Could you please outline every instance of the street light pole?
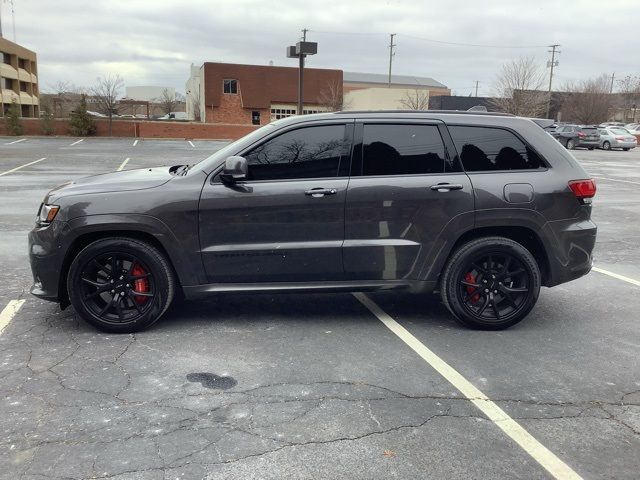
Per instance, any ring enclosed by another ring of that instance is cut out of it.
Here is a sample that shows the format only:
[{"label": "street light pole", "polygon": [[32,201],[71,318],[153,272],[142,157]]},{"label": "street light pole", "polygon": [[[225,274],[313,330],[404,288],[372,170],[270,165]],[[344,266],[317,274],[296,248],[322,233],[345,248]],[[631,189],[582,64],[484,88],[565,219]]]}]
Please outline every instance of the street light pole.
[{"label": "street light pole", "polygon": [[300,41],[294,46],[287,47],[287,58],[299,58],[298,85],[298,98],[297,111],[298,115],[303,115],[303,96],[304,74],[304,60],[307,55],[313,55],[317,53],[317,42]]}]

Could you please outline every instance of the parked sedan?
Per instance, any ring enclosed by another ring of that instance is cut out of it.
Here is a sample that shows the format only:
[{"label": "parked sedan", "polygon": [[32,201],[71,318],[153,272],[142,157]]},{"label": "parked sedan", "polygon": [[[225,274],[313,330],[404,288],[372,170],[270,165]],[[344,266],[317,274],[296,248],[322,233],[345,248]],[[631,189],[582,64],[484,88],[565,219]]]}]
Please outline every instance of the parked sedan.
[{"label": "parked sedan", "polygon": [[597,130],[600,135],[600,143],[599,148],[605,150],[609,150],[613,148],[620,148],[627,151],[637,146],[637,138],[624,128],[609,127],[607,128],[601,128]]},{"label": "parked sedan", "polygon": [[568,125],[563,125],[558,127],[555,131],[550,134],[569,150],[579,147],[583,147],[592,150],[600,146],[600,136],[596,127],[590,126]]}]

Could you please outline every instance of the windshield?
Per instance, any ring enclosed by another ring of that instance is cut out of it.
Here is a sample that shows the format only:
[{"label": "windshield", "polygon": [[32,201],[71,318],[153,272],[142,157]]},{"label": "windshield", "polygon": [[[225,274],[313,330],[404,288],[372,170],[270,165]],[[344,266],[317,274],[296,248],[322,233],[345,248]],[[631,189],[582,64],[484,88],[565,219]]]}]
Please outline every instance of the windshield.
[{"label": "windshield", "polygon": [[629,133],[626,129],[620,128],[617,128],[613,129],[609,129],[613,134],[622,135],[628,135]]}]

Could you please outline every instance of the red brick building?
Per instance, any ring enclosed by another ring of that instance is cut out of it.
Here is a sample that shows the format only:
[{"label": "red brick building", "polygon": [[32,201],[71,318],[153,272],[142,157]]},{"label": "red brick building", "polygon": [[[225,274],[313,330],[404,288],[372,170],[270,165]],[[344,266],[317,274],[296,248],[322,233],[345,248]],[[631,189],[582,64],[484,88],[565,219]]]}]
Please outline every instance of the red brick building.
[{"label": "red brick building", "polygon": [[[246,124],[262,125],[274,120],[295,114],[297,102],[298,69],[293,67],[265,66],[206,62],[200,67],[192,67],[191,76],[186,86],[187,100],[187,113],[191,119],[197,119],[209,123]],[[305,68],[303,97],[305,114],[329,110],[322,100],[332,85],[342,85],[344,73],[340,70]]]}]

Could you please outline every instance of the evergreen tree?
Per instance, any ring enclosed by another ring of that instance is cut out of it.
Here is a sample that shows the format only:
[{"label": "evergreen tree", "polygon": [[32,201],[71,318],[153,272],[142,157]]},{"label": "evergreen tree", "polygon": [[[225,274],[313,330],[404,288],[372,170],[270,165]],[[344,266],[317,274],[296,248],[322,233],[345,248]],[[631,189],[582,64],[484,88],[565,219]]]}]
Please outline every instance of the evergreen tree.
[{"label": "evergreen tree", "polygon": [[88,114],[87,107],[86,96],[82,95],[80,102],[76,108],[71,112],[70,127],[70,131],[73,136],[89,136],[95,134],[96,130],[96,125],[92,116]]},{"label": "evergreen tree", "polygon": [[50,99],[46,98],[46,99],[41,100],[41,123],[42,131],[44,135],[53,135],[55,132],[54,120],[54,116],[52,112],[52,107]]},{"label": "evergreen tree", "polygon": [[8,134],[18,136],[23,134],[24,129],[21,121],[20,108],[14,99],[11,105],[8,110],[6,114],[6,123]]}]

